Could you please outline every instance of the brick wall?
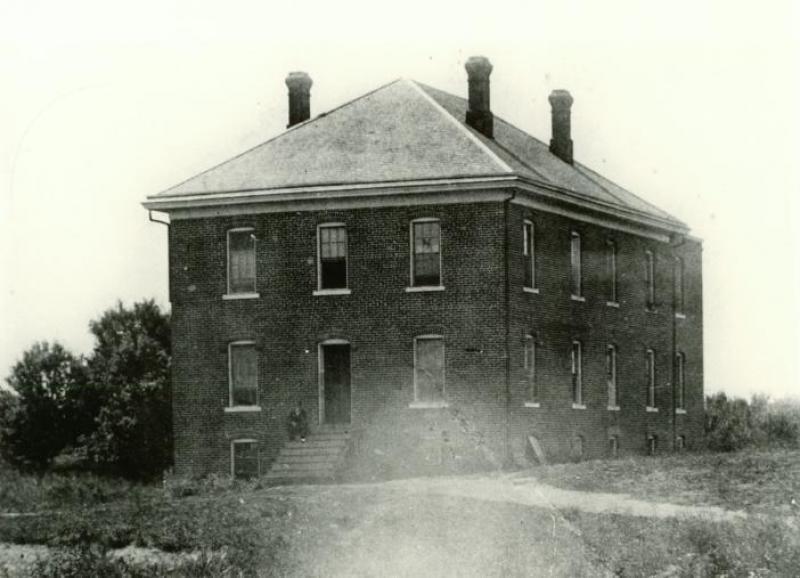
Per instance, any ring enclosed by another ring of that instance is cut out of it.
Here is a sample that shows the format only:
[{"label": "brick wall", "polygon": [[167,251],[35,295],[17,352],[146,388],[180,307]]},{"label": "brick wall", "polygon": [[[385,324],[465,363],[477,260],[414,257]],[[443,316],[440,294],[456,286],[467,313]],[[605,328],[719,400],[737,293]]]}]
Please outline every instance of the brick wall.
[{"label": "brick wall", "polygon": [[[318,415],[318,342],[333,337],[351,342],[352,422],[361,433],[355,468],[371,464],[391,473],[414,473],[444,467],[458,469],[499,465],[504,460],[506,431],[505,220],[503,203],[302,212],[173,221],[170,231],[170,287],[173,312],[173,372],[176,470],[193,476],[230,470],[230,440],[238,438],[257,438],[264,468],[286,440],[285,417],[296,400],[302,399],[314,426]],[[609,431],[620,435],[622,451],[643,452],[647,433],[656,433],[661,450],[671,446],[672,251],[678,251],[686,261],[686,318],[677,321],[677,340],[687,359],[687,415],[678,417],[677,432],[693,444],[702,434],[702,342],[700,246],[691,241],[674,250],[660,243],[512,205],[509,213],[511,409],[509,437],[516,459],[524,458],[524,436],[535,433],[553,459],[568,457],[571,437],[583,435],[587,457],[605,455]],[[443,292],[409,293],[409,221],[422,216],[441,219]],[[413,409],[413,337],[423,334],[441,334],[445,337],[447,409]],[[347,224],[350,295],[316,296],[316,226],[329,221]],[[241,339],[254,339],[259,356],[260,413],[225,413],[228,397],[227,343]],[[259,299],[226,301],[226,230],[243,226],[255,228]],[[541,408],[524,408],[523,337],[528,331],[537,336]],[[522,218],[535,221],[538,295],[522,292]],[[582,233],[584,303],[569,300],[569,239],[572,229]],[[583,383],[585,410],[571,409],[569,347],[574,338],[583,342]],[[620,412],[607,411],[604,358],[606,343],[617,344]],[[609,237],[617,242],[618,308],[607,307],[604,287],[605,243]],[[648,346],[657,351],[657,413],[645,413],[644,352]],[[648,248],[656,254],[657,311],[644,311],[643,252]]]}]

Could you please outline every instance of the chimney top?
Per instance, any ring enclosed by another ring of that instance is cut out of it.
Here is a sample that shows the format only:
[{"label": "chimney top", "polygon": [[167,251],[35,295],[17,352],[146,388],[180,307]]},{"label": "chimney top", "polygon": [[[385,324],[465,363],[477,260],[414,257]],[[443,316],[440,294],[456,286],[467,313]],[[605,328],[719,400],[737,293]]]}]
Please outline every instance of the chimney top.
[{"label": "chimney top", "polygon": [[571,107],[574,101],[573,98],[568,91],[559,89],[552,91],[548,99],[551,105],[552,131],[552,137],[550,143],[550,151],[555,155],[568,164],[573,164],[573,143],[571,139]]},{"label": "chimney top", "polygon": [[285,81],[289,91],[289,119],[288,128],[305,121],[310,118],[310,89],[313,83],[310,77],[306,72],[298,71],[293,71],[288,74]]},{"label": "chimney top", "polygon": [[489,78],[493,68],[489,60],[483,56],[473,56],[468,59],[465,65],[468,76],[468,109],[466,113],[466,123],[488,138],[493,138],[493,115],[490,108],[490,83]]}]

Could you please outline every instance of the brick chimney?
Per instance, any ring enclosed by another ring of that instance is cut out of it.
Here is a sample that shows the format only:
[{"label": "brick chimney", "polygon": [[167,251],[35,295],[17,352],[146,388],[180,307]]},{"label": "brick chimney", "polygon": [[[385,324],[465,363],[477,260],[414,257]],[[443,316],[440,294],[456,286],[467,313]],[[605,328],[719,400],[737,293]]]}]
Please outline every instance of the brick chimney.
[{"label": "brick chimney", "polygon": [[550,151],[566,163],[573,164],[573,143],[571,139],[571,107],[573,103],[573,99],[569,92],[565,90],[553,90],[548,98],[551,105],[552,123],[552,137],[550,143]]},{"label": "brick chimney", "polygon": [[312,85],[312,81],[310,77],[306,72],[289,72],[285,81],[289,91],[289,119],[288,128],[305,121],[310,118],[310,89]]},{"label": "brick chimney", "polygon": [[466,123],[487,137],[493,139],[493,115],[490,108],[490,82],[489,78],[493,68],[488,59],[482,56],[473,56],[468,59],[465,65],[468,76],[468,109],[466,113]]}]

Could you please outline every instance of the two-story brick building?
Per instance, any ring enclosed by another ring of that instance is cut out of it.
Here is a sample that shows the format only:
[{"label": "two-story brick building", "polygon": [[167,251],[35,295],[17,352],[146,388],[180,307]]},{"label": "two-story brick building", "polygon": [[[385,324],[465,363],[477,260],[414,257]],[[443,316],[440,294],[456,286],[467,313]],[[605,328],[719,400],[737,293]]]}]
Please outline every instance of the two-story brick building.
[{"label": "two-story brick building", "polygon": [[703,378],[701,246],[682,222],[573,160],[570,130],[571,97],[565,90],[551,93],[553,135],[549,146],[494,116],[489,105],[491,64],[482,56],[468,60],[468,100],[407,80],[396,81],[310,120],[310,78],[302,72],[289,74],[289,127],[285,133],[145,201],[145,208],[169,213],[169,262],[173,328],[173,398],[176,471],[186,474],[264,472],[286,444],[286,415],[299,400],[307,408],[314,433],[348,432],[355,462],[375,463],[396,473],[475,467],[524,460],[537,450],[555,459],[666,451],[694,446],[702,434]]}]

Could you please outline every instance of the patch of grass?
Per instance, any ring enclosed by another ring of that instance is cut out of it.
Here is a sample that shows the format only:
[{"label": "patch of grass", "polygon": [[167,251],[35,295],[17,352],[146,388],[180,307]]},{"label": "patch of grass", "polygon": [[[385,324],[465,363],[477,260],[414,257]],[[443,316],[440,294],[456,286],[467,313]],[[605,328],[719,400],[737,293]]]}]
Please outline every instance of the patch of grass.
[{"label": "patch of grass", "polygon": [[561,488],[600,492],[625,493],[639,498],[697,505],[715,505],[731,509],[790,514],[800,511],[791,502],[800,503],[800,450],[773,450],[718,454],[703,453],[661,457],[639,457],[614,460],[601,460],[541,467],[530,470],[530,474],[541,482]]}]

